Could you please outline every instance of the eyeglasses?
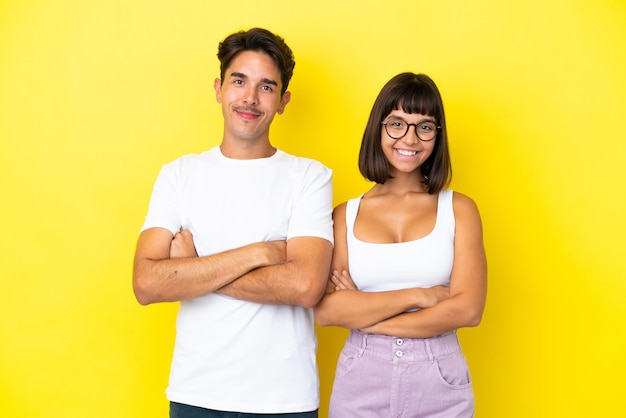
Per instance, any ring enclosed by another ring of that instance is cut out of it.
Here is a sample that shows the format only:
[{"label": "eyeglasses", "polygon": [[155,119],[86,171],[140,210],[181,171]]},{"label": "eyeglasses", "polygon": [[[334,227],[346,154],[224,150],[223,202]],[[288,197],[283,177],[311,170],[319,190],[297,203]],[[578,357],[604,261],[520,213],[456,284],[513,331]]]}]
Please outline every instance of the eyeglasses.
[{"label": "eyeglasses", "polygon": [[407,134],[410,126],[414,126],[417,136],[420,140],[425,142],[433,140],[436,136],[438,131],[441,127],[434,122],[430,121],[423,121],[416,124],[408,123],[401,119],[394,119],[396,118],[386,121],[382,121],[381,124],[384,125],[386,131],[389,136],[394,139],[401,139]]}]

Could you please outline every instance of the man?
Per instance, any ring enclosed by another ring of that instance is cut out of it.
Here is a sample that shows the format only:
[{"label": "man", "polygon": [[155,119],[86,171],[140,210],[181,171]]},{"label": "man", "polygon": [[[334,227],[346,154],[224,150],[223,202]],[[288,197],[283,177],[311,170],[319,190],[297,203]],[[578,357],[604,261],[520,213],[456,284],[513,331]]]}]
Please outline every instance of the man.
[{"label": "man", "polygon": [[291,97],[287,89],[295,64],[292,52],[282,38],[264,29],[256,28],[230,35],[219,44],[220,76],[214,83],[217,101],[222,107],[224,130],[221,145],[201,154],[185,156],[163,166],[155,184],[148,212],[136,249],[133,279],[135,295],[141,304],[172,301],[181,301],[177,322],[177,333],[167,395],[170,402],[170,418],[247,416],[316,417],[319,404],[319,386],[315,356],[316,344],[312,308],[322,296],[327,282],[332,250],[332,206],[331,171],[318,162],[289,155],[273,147],[269,138],[269,129],[275,114],[282,114]]}]

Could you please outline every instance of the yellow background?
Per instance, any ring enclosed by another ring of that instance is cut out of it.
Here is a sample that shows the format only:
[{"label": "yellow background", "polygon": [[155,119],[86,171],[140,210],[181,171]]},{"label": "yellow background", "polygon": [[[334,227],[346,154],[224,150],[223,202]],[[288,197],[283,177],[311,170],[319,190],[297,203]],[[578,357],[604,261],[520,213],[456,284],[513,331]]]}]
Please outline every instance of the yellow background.
[{"label": "yellow background", "polygon": [[[626,4],[621,0],[438,1],[362,0],[275,1],[131,0],[88,1],[52,0],[0,1],[0,190],[1,196],[0,415],[18,417],[165,417],[168,409],[164,395],[174,334],[175,304],[139,307],[131,290],[131,265],[137,234],[145,215],[151,188],[161,164],[187,153],[199,152],[219,143],[222,129],[220,107],[215,101],[211,83],[218,74],[217,43],[232,31],[261,25],[282,34],[295,52],[297,64],[291,87],[292,101],[272,129],[273,142],[286,151],[321,160],[334,170],[335,204],[354,196],[370,187],[359,175],[356,161],[362,131],[375,96],[388,78],[404,70],[428,73],[438,83],[446,105],[454,173],[452,187],[475,198],[483,215],[490,281],[488,303],[482,325],[460,332],[474,379],[478,417],[623,417],[626,340],[625,198],[626,127]],[[346,331],[329,327],[320,331],[321,417],[325,416],[335,362]]]}]

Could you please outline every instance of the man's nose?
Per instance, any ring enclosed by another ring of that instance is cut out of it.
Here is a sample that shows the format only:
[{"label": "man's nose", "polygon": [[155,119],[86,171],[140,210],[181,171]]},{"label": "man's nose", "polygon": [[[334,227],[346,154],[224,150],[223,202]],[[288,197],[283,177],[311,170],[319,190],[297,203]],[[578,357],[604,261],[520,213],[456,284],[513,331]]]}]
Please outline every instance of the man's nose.
[{"label": "man's nose", "polygon": [[252,87],[251,87],[247,89],[246,90],[244,96],[244,102],[247,104],[257,104],[258,98],[257,93],[258,93],[256,88]]}]

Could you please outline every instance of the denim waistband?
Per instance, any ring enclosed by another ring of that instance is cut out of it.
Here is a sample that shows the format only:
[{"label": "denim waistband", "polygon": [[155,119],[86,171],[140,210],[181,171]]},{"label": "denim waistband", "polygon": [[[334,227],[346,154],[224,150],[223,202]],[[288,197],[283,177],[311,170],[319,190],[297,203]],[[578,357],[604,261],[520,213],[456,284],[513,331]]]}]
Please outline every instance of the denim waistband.
[{"label": "denim waistband", "polygon": [[461,349],[456,331],[451,332],[434,337],[421,339],[394,337],[383,335],[365,333],[358,330],[351,330],[347,340],[345,344],[358,351],[359,355],[391,359],[395,361],[432,361],[438,358],[450,355],[461,351]]}]

